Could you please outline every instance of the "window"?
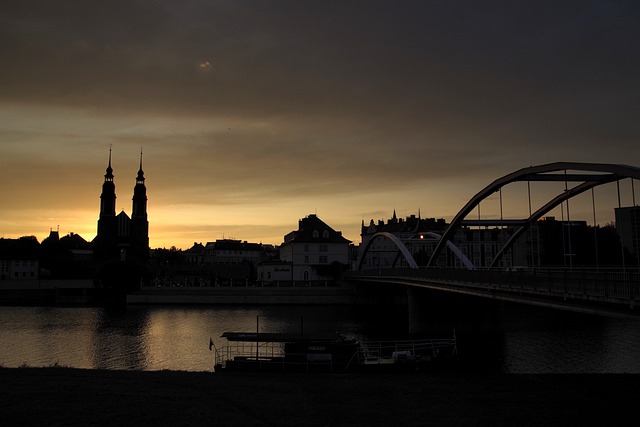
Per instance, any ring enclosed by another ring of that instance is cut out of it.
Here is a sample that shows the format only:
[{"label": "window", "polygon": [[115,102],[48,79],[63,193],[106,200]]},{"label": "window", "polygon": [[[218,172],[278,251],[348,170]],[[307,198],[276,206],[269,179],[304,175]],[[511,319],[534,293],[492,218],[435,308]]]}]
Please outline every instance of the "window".
[{"label": "window", "polygon": [[329,238],[329,234],[328,230],[324,230],[323,233],[323,237],[324,239],[328,239]]},{"label": "window", "polygon": [[315,238],[319,238],[319,232],[316,230],[314,230],[312,234],[312,237]]},{"label": "window", "polygon": [[323,255],[319,257],[319,261],[321,264],[325,264],[328,263],[328,257]]},{"label": "window", "polygon": [[324,244],[325,245],[319,245],[319,252],[328,252],[328,245]]},{"label": "window", "polygon": [[309,257],[310,256],[306,255],[304,257],[304,263],[307,264],[309,263]]}]

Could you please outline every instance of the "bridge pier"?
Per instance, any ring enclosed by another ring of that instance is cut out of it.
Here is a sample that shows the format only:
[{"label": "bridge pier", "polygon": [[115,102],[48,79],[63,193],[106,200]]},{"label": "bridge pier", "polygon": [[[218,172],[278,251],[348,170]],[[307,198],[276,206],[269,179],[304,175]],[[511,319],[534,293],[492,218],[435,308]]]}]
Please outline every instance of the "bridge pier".
[{"label": "bridge pier", "polygon": [[419,291],[411,287],[407,287],[406,292],[407,296],[408,330],[409,334],[417,334],[425,331],[425,323],[423,320],[425,316],[421,316],[424,312],[423,302]]},{"label": "bridge pier", "polygon": [[395,287],[384,284],[368,283],[353,283],[355,299],[357,305],[368,305],[391,306],[405,307],[407,303],[407,295],[405,291],[402,287]]},{"label": "bridge pier", "polygon": [[408,332],[414,334],[451,333],[452,328],[463,330],[473,330],[478,333],[480,329],[496,329],[496,321],[501,318],[502,305],[500,301],[488,299],[411,287],[406,287],[406,303],[408,319]]}]

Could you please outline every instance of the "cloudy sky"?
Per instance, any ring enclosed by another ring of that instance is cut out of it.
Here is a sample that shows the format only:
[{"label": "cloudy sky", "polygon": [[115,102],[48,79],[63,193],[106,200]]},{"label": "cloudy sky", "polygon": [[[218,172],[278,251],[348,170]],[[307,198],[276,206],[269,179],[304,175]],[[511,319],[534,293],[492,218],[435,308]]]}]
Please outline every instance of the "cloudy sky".
[{"label": "cloudy sky", "polygon": [[[450,220],[469,199],[492,180],[523,167],[557,161],[598,162],[640,165],[640,1],[516,1],[436,0],[407,1],[201,0],[3,0],[0,11],[0,234],[6,238],[35,234],[40,240],[59,225],[61,233],[77,232],[90,241],[96,234],[100,191],[111,145],[118,209],[130,213],[140,149],[144,148],[144,169],[147,180],[151,247],[188,247],[193,243],[229,238],[276,244],[306,215],[314,213],[357,243],[361,221],[416,214]],[[505,201],[515,215],[528,209],[526,203]]]}]

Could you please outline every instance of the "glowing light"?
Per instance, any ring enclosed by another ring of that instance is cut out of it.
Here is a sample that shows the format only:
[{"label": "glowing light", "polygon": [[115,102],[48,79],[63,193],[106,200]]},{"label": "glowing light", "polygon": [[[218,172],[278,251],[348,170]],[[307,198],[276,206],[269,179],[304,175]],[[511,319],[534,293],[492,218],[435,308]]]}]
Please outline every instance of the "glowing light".
[{"label": "glowing light", "polygon": [[214,69],[213,65],[208,61],[203,61],[199,63],[198,66],[199,71],[207,73],[205,72],[208,72],[215,70]]}]

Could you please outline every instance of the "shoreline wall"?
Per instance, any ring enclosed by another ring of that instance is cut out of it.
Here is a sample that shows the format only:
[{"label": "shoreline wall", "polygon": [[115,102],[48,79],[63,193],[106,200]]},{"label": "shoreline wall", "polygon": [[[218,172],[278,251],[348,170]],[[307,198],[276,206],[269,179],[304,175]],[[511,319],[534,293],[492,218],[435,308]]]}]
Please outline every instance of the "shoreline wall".
[{"label": "shoreline wall", "polygon": [[274,288],[251,287],[207,288],[196,287],[192,288],[186,287],[184,288],[145,288],[131,294],[127,295],[127,304],[133,305],[156,304],[173,304],[182,305],[193,304],[226,305],[299,305],[349,305],[357,303],[353,290],[348,288]]},{"label": "shoreline wall", "polygon": [[71,279],[49,280],[44,279],[40,280],[34,279],[36,280],[4,280],[0,281],[0,290],[40,290],[38,289],[46,290],[46,289],[50,290],[63,288],[66,289],[81,289],[94,288],[94,283],[92,279]]},{"label": "shoreline wall", "polygon": [[0,281],[0,305],[13,306],[85,306],[97,304],[100,299],[102,290],[95,288],[93,280],[89,279],[71,279],[67,280],[6,280]]}]

